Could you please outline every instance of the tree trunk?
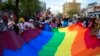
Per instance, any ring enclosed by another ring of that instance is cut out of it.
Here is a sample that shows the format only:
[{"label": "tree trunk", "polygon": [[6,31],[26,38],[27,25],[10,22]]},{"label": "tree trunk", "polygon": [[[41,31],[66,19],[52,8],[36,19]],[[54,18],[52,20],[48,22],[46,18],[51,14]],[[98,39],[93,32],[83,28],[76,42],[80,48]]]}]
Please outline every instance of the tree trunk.
[{"label": "tree trunk", "polygon": [[19,0],[16,0],[16,12],[15,10],[16,14],[17,19],[18,18],[18,14],[19,8]]},{"label": "tree trunk", "polygon": [[19,16],[18,14],[19,10],[19,0],[16,0],[16,7],[15,11],[16,17],[16,21],[15,22],[17,23],[19,19],[18,20]]}]

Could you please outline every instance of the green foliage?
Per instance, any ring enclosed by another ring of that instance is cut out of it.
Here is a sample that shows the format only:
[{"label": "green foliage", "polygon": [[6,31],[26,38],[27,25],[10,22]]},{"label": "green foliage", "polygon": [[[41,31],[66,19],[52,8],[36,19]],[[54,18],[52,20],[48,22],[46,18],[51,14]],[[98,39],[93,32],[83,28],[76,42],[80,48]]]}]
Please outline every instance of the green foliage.
[{"label": "green foliage", "polygon": [[40,4],[39,0],[7,0],[1,4],[0,5],[0,9],[5,10],[6,9],[12,11],[17,13],[15,14],[19,14],[21,16],[26,16],[31,17],[35,11],[39,10],[40,6]]},{"label": "green foliage", "polygon": [[0,2],[0,11],[2,8],[2,4]]},{"label": "green foliage", "polygon": [[15,11],[13,10],[15,10],[15,6],[14,2],[13,4],[14,0],[7,0],[3,3],[1,3],[0,9],[2,10],[6,10],[4,9],[9,10]]},{"label": "green foliage", "polygon": [[33,11],[34,12],[39,9],[37,8],[40,8],[39,1],[40,0],[20,0],[20,4],[19,7],[20,11],[20,15],[28,16],[29,17],[33,15]]},{"label": "green foliage", "polygon": [[74,17],[72,16],[79,13],[79,10],[77,9],[72,9],[67,12],[69,17]]},{"label": "green foliage", "polygon": [[61,19],[63,15],[61,14],[63,13],[58,13],[57,16],[60,20]]}]

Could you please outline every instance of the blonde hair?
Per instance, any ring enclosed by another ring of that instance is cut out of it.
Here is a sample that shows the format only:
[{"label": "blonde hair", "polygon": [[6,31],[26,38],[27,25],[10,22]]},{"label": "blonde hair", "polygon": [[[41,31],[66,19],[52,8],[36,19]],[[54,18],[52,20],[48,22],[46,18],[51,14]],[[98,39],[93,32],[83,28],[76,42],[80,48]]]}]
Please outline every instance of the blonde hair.
[{"label": "blonde hair", "polygon": [[22,17],[20,17],[19,20],[19,22],[25,22],[25,19]]}]

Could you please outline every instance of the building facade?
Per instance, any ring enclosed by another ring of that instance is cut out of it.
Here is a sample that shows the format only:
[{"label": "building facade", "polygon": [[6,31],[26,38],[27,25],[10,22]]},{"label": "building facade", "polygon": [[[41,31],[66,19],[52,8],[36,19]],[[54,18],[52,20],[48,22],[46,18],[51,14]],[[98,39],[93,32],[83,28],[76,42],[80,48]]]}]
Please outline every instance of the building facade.
[{"label": "building facade", "polygon": [[91,3],[87,5],[87,7],[81,10],[80,11],[80,15],[84,17],[95,17],[100,18],[100,4],[96,2],[92,3]]},{"label": "building facade", "polygon": [[88,16],[100,17],[100,4],[99,4],[95,2],[96,3],[92,3],[88,5],[87,10]]},{"label": "building facade", "polygon": [[70,10],[75,9],[80,10],[80,3],[77,3],[76,0],[73,0],[73,2],[69,2],[64,4],[63,7],[63,15],[68,15],[68,13],[66,13]]}]

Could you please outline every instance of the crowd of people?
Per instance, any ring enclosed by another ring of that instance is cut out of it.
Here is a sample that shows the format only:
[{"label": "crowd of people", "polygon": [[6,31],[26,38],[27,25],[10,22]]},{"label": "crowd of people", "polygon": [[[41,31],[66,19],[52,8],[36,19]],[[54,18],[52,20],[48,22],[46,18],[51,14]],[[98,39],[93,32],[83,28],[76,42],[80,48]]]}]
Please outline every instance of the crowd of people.
[{"label": "crowd of people", "polygon": [[29,28],[34,29],[38,29],[43,30],[46,24],[50,25],[48,26],[52,28],[57,28],[70,26],[74,24],[78,24],[76,23],[81,22],[82,26],[82,27],[86,28],[90,28],[91,30],[90,35],[96,35],[99,40],[100,38],[100,18],[92,17],[81,17],[75,18],[77,17],[69,18],[65,16],[64,16],[60,18],[59,18],[55,16],[51,13],[46,12],[42,12],[36,15],[32,18],[26,17],[28,16],[22,17],[21,16],[16,24],[16,17],[13,13],[9,14],[8,15],[5,11],[5,14],[4,12],[0,18],[0,32],[7,31],[9,28],[9,30],[13,30],[14,29],[17,34],[21,34],[22,33],[26,30],[31,29]]}]

